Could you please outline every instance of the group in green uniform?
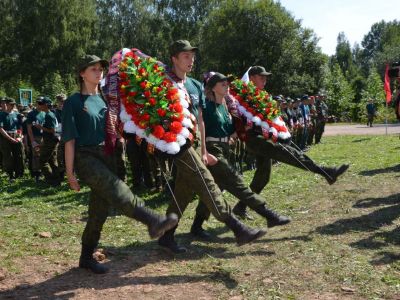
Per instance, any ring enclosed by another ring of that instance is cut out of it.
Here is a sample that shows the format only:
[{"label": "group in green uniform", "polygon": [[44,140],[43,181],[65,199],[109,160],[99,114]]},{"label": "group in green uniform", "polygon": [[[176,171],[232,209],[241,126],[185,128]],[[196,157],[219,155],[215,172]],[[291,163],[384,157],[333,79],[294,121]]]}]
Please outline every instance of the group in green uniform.
[{"label": "group in green uniform", "polygon": [[10,98],[3,99],[2,104],[3,109],[0,113],[0,149],[2,161],[2,169],[8,174],[10,182],[17,178],[22,177],[24,173],[24,153],[22,139],[22,133],[21,129],[22,123],[18,113],[14,109],[16,104],[14,100]]}]

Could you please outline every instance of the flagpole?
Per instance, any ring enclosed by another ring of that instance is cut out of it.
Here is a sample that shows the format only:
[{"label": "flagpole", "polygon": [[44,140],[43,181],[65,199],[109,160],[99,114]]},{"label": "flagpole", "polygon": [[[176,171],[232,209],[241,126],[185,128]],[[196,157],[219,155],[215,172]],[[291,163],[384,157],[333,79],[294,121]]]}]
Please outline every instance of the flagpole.
[{"label": "flagpole", "polygon": [[385,101],[385,105],[386,109],[385,114],[385,134],[387,137],[388,133],[388,105],[387,101]]}]

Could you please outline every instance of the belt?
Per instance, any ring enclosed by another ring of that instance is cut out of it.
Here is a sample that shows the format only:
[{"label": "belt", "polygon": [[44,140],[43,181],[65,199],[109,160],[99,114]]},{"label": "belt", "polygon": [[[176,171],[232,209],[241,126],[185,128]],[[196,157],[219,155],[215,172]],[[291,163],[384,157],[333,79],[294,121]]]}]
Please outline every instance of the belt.
[{"label": "belt", "polygon": [[9,136],[14,138],[18,136],[18,133],[15,131],[6,131]]},{"label": "belt", "polygon": [[206,137],[206,142],[221,142],[228,143],[229,141],[229,137],[223,137],[219,138],[213,137]]}]

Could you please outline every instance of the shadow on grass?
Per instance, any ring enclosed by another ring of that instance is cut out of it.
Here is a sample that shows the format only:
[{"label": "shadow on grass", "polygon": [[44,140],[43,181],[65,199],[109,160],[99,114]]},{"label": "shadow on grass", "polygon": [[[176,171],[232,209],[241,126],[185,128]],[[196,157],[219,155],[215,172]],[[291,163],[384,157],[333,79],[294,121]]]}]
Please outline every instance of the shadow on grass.
[{"label": "shadow on grass", "polygon": [[[400,193],[381,198],[367,198],[358,201],[353,207],[360,208],[367,208],[385,206],[375,210],[368,214],[357,217],[339,220],[333,223],[317,228],[316,231],[321,234],[328,235],[340,235],[352,232],[371,232],[372,234],[365,238],[350,244],[351,247],[360,249],[375,250],[381,249],[390,245],[400,245],[400,228],[398,227],[390,231],[381,232],[377,232],[381,227],[392,224],[400,215]],[[393,255],[388,252],[379,252],[381,257],[371,261],[371,264],[379,264],[390,263],[399,259],[398,255]]]},{"label": "shadow on grass", "polygon": [[362,142],[371,140],[371,138],[359,138],[361,139],[353,140],[352,143],[361,143]]},{"label": "shadow on grass", "polygon": [[400,261],[400,254],[386,251],[383,251],[379,252],[376,258],[370,261],[371,264],[374,265],[381,265],[390,264],[395,262]]},{"label": "shadow on grass", "polygon": [[[200,282],[212,284],[216,282],[224,284],[227,289],[235,289],[239,283],[231,276],[231,271],[223,268],[218,264],[210,265],[210,270],[205,271],[193,269],[189,269],[185,274],[170,274],[170,270],[165,267],[160,268],[159,262],[171,261],[171,255],[158,250],[158,246],[154,246],[154,242],[140,244],[140,251],[137,244],[130,245],[121,248],[105,247],[111,257],[111,261],[105,262],[106,266],[110,267],[110,272],[103,275],[95,275],[89,271],[77,268],[73,268],[61,274],[39,283],[29,284],[22,284],[11,289],[0,292],[0,299],[70,299],[76,297],[76,289],[93,290],[99,291],[116,288],[133,287],[142,288],[143,285],[164,286],[171,286],[175,284],[184,284]],[[267,251],[259,250],[236,253],[229,250],[232,246],[222,247],[209,247],[205,245],[196,245],[195,249],[189,251],[182,255],[173,257],[174,260],[182,262],[200,260],[205,257],[229,259],[235,257],[252,255],[259,256],[272,255]],[[132,273],[146,266],[150,268],[143,272]],[[140,299],[140,294],[136,294],[134,298]],[[157,251],[152,248],[157,247]]]},{"label": "shadow on grass", "polygon": [[391,167],[378,169],[368,170],[362,171],[358,174],[360,175],[365,176],[372,176],[385,173],[389,173],[400,172],[400,164],[396,165]]},{"label": "shadow on grass", "polygon": [[315,230],[319,233],[326,235],[339,235],[354,231],[365,232],[371,232],[383,226],[392,224],[393,220],[397,219],[400,215],[400,193],[382,198],[369,198],[360,200],[354,207],[376,206],[382,205],[384,203],[395,203],[395,205],[383,207],[370,213],[369,214],[357,217],[345,219],[341,219],[331,224],[319,227]]}]

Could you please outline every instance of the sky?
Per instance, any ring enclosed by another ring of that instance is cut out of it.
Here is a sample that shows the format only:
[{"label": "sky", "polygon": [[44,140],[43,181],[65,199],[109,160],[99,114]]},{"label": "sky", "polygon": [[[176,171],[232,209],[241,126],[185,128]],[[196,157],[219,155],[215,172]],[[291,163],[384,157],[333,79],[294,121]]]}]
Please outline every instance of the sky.
[{"label": "sky", "polygon": [[364,36],[369,32],[372,25],[382,20],[388,21],[392,21],[396,19],[400,22],[400,0],[394,0],[318,0],[277,0],[284,7],[298,20],[302,20],[302,26],[313,29],[316,34],[320,39],[318,44],[321,48],[323,53],[330,55],[334,54],[337,42],[338,33],[343,31],[352,46],[357,42],[360,44]]}]

